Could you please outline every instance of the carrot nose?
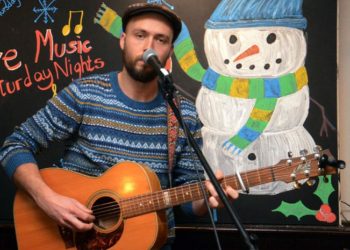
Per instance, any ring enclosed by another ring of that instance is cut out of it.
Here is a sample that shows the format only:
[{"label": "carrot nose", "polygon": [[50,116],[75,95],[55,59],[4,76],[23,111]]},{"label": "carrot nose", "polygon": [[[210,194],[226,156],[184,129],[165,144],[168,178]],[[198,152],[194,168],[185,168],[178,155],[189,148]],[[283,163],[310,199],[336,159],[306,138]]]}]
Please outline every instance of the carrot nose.
[{"label": "carrot nose", "polygon": [[234,59],[234,63],[235,62],[242,59],[255,54],[259,53],[259,47],[256,45],[254,45],[250,47],[243,52]]}]

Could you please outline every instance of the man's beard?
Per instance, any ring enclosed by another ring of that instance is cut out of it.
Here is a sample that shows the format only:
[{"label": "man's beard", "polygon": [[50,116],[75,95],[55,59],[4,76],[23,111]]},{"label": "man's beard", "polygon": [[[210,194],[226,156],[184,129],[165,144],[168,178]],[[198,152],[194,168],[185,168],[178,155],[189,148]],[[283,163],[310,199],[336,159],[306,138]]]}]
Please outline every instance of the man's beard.
[{"label": "man's beard", "polygon": [[157,77],[157,73],[150,65],[146,65],[141,69],[137,69],[135,66],[137,62],[137,61],[142,60],[142,57],[133,60],[127,57],[126,52],[126,46],[122,52],[122,57],[123,63],[129,75],[135,80],[140,82],[147,83],[153,80]]}]

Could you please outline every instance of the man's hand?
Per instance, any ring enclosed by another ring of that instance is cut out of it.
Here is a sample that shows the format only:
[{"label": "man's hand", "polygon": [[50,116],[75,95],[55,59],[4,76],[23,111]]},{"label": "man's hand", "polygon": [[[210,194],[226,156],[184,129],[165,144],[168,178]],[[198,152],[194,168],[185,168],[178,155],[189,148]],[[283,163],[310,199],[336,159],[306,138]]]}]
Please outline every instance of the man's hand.
[{"label": "man's hand", "polygon": [[36,198],[36,202],[41,209],[49,216],[60,225],[71,229],[79,232],[90,230],[93,226],[93,222],[95,218],[92,214],[92,211],[86,207],[76,200],[53,192],[49,194],[37,197]]},{"label": "man's hand", "polygon": [[94,216],[92,215],[92,211],[76,200],[59,194],[53,191],[42,179],[37,165],[33,163],[25,163],[17,168],[14,175],[14,179],[17,185],[29,194],[40,208],[59,225],[69,228],[75,231],[87,231],[93,227]]},{"label": "man's hand", "polygon": [[[222,207],[223,205],[212,183],[208,180],[205,183],[205,185],[210,194],[209,201],[209,206],[212,208]],[[207,212],[207,208],[204,200],[197,200],[199,201],[195,201],[192,203],[193,211],[194,213],[200,216],[205,214]],[[237,191],[230,186],[226,186],[223,190],[230,200],[233,200],[238,198],[239,194]],[[223,174],[221,170],[217,170],[215,174],[216,178],[219,180],[223,179]]]},{"label": "man's hand", "polygon": [[[209,204],[211,208],[223,207],[223,204],[219,197],[217,192],[216,191],[214,186],[213,185],[210,181],[206,181],[206,187],[209,192],[211,196],[209,198]],[[228,196],[230,200],[233,200],[238,198],[239,194],[237,191],[230,186],[226,186],[223,190],[225,192],[226,196]],[[223,177],[223,172],[220,170],[218,170],[214,173],[218,181],[222,180],[224,176]]]}]

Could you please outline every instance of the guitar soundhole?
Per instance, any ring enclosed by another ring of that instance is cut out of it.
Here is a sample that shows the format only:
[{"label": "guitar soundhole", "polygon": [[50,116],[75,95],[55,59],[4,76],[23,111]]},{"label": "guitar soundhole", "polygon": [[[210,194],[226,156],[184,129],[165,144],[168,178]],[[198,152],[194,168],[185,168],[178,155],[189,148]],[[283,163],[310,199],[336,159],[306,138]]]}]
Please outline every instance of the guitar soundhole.
[{"label": "guitar soundhole", "polygon": [[94,202],[91,208],[95,217],[95,222],[94,220],[95,228],[99,231],[105,232],[107,231],[114,230],[115,228],[118,224],[120,220],[120,207],[116,200],[110,197],[100,197]]}]

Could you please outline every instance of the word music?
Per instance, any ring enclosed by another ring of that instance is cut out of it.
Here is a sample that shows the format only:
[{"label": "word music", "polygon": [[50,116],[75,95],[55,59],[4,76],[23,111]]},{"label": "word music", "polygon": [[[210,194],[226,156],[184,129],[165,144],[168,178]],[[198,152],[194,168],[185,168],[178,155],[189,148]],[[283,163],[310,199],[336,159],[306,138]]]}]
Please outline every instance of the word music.
[{"label": "word music", "polygon": [[[101,69],[105,66],[105,62],[100,58],[94,58],[89,54],[93,48],[89,40],[80,40],[80,38],[66,42],[68,43],[59,44],[55,42],[53,35],[50,29],[46,29],[45,35],[38,30],[35,31],[36,46],[35,48],[34,65],[23,63],[18,57],[18,53],[16,49],[11,49],[4,52],[0,52],[0,67],[4,67],[6,70],[14,72],[22,71],[21,76],[23,76],[11,81],[7,81],[0,78],[0,95],[2,97],[13,94],[27,88],[34,86],[41,91],[51,90],[53,86],[58,80],[68,78],[67,81],[70,81],[74,78],[81,78],[84,73],[92,72],[96,70]],[[46,65],[45,68],[37,69],[38,63],[41,65]],[[49,63],[42,63],[47,61]]]}]

